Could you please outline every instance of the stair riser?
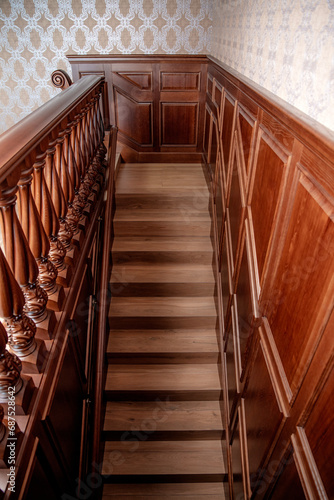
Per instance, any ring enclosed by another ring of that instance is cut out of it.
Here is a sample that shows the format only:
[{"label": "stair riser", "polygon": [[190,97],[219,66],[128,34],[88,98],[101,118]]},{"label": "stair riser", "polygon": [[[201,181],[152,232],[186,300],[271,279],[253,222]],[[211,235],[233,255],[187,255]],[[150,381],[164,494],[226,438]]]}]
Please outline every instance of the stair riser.
[{"label": "stair riser", "polygon": [[220,356],[217,352],[189,353],[138,353],[112,353],[108,353],[108,361],[112,364],[129,364],[133,363],[138,364],[181,364],[179,363],[188,364],[196,363],[201,364],[217,364],[220,360]]},{"label": "stair riser", "polygon": [[136,402],[145,401],[149,402],[159,400],[178,401],[205,401],[220,400],[222,397],[222,391],[213,389],[197,390],[163,391],[164,390],[152,391],[147,390],[139,391],[126,391],[122,390],[118,391],[111,391],[105,390],[104,393],[105,400],[121,402],[132,401]]},{"label": "stair riser", "polygon": [[220,430],[198,431],[164,431],[150,430],[146,431],[141,429],[137,430],[127,429],[120,431],[103,431],[102,435],[102,439],[106,441],[121,441],[119,442],[128,441],[168,441],[172,440],[174,441],[181,440],[179,441],[206,440],[214,440],[218,439],[221,440],[225,438],[225,432]]}]

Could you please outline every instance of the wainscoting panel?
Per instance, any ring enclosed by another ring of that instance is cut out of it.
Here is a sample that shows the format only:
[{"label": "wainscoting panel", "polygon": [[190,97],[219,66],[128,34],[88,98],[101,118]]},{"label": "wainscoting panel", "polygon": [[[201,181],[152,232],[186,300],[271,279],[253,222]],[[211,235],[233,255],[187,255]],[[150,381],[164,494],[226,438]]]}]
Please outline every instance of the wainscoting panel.
[{"label": "wainscoting panel", "polygon": [[69,56],[74,79],[79,78],[84,72],[94,73],[103,69],[108,87],[110,123],[118,127],[118,149],[125,161],[201,162],[203,143],[206,75],[207,61],[206,56],[167,56],[143,55],[125,56],[110,55],[96,56]]},{"label": "wainscoting panel", "polygon": [[[207,84],[203,161],[211,178],[214,203],[215,224],[221,305],[225,394],[228,462],[232,471],[230,486],[235,498],[273,499],[292,498],[330,499],[334,497],[333,464],[332,452],[333,446],[334,407],[331,402],[334,389],[333,367],[334,353],[334,139],[316,129],[279,103],[273,101],[237,74],[209,57]],[[218,131],[217,152],[211,153]]]}]

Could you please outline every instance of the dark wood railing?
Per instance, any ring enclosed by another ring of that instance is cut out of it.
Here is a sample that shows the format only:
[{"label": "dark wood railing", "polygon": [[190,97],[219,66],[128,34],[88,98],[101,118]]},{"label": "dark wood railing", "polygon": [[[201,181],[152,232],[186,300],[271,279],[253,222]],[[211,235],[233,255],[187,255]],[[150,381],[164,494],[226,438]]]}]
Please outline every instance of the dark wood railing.
[{"label": "dark wood railing", "polygon": [[[0,400],[2,407],[0,437],[0,485],[4,498],[41,498],[41,491],[50,492],[50,498],[60,498],[62,493],[74,494],[77,482],[89,472],[89,460],[92,444],[88,431],[92,412],[89,402],[95,382],[96,361],[93,355],[103,346],[104,311],[96,306],[101,294],[97,294],[101,269],[99,262],[103,261],[103,273],[107,272],[109,251],[106,258],[102,254],[104,206],[110,211],[107,192],[112,193],[113,171],[108,172],[109,165],[114,165],[115,147],[110,147],[107,163],[101,107],[104,79],[98,76],[88,76],[73,84],[67,79],[59,86],[68,88],[6,132],[0,138],[1,161],[0,168]],[[106,232],[103,243],[110,245],[110,230],[105,222]],[[93,333],[98,320],[102,339]],[[114,130],[109,145],[115,145]],[[107,289],[105,278],[102,284]]]}]

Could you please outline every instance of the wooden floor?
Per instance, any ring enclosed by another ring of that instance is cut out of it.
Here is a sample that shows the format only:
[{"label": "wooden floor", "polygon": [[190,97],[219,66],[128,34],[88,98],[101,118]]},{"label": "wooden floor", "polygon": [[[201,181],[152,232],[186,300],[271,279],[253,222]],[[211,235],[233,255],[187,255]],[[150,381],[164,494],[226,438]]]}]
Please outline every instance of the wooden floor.
[{"label": "wooden floor", "polygon": [[217,319],[209,205],[209,193],[201,166],[197,164],[186,165],[154,164],[123,164],[120,168],[116,185],[116,210],[114,222],[114,241],[112,250],[113,268],[111,283],[112,296],[109,317],[110,333],[108,343],[108,370],[105,388],[106,409],[103,432],[104,446],[104,459],[102,471],[105,480],[103,499],[155,499],[212,500],[225,498],[226,473],[221,405],[220,359],[216,333]]}]

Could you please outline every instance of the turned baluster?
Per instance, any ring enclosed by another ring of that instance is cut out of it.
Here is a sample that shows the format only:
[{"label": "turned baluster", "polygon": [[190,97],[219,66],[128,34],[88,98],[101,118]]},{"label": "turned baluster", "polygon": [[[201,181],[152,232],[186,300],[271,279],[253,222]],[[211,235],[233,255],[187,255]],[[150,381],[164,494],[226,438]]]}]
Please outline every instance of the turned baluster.
[{"label": "turned baluster", "polygon": [[65,268],[64,261],[66,251],[63,246],[58,237],[58,232],[60,227],[59,222],[44,175],[44,170],[46,162],[46,156],[52,154],[49,149],[48,152],[39,156],[34,164],[34,173],[32,185],[32,193],[45,231],[49,239],[50,247],[49,258],[59,271]]},{"label": "turned baluster", "polygon": [[82,212],[86,204],[88,196],[83,194],[80,189],[81,187],[81,169],[83,162],[81,158],[78,137],[78,131],[79,119],[77,115],[74,120],[70,123],[71,129],[71,137],[70,146],[72,153],[72,169],[70,169],[70,173],[74,185],[76,196],[73,204],[78,211],[82,214]]},{"label": "turned baluster", "polygon": [[56,289],[56,281],[58,272],[53,263],[49,260],[48,256],[50,249],[50,243],[43,226],[32,194],[31,189],[33,166],[29,166],[21,169],[21,176],[18,185],[18,198],[17,202],[18,214],[22,227],[32,253],[37,263],[39,271],[38,282],[42,288],[46,291],[48,295],[52,295]]},{"label": "turned baluster", "polygon": [[55,150],[51,147],[51,154],[46,156],[45,176],[59,222],[60,226],[58,237],[61,242],[66,249],[70,248],[73,235],[73,232],[66,220],[66,217],[68,209],[66,200],[60,179],[60,176],[62,172],[62,168],[66,166],[63,163],[63,150],[64,136],[62,133],[55,142]]},{"label": "turned baluster", "polygon": [[[21,389],[23,385],[23,382],[21,378],[20,373],[22,369],[22,364],[19,358],[15,355],[11,353],[6,349],[6,345],[8,340],[7,334],[5,328],[0,321],[0,401],[4,403],[8,398],[8,391],[9,387],[15,387],[14,394],[17,394]],[[1,421],[1,415],[0,418]]]},{"label": "turned baluster", "polygon": [[79,114],[79,119],[77,127],[77,141],[78,149],[80,152],[81,157],[80,162],[80,180],[81,184],[80,185],[79,192],[83,198],[87,201],[87,200],[91,193],[90,187],[92,185],[86,182],[86,174],[88,170],[89,166],[87,154],[86,156],[85,151],[85,136],[84,131],[85,113],[83,112]]},{"label": "turned baluster", "polygon": [[[60,133],[59,139],[63,139],[60,161],[58,161],[59,157],[57,155],[57,160],[55,164],[62,188],[67,205],[67,209],[66,220],[74,234],[77,232],[80,215],[79,210],[74,206],[75,190],[74,183],[69,171],[74,169],[73,162],[73,154],[70,142],[71,128],[69,127]],[[74,180],[76,175],[74,171]]]},{"label": "turned baluster", "polygon": [[35,323],[24,313],[24,307],[25,303],[23,293],[14,276],[7,262],[1,249],[0,250],[0,281],[1,285],[0,294],[0,317],[1,317],[8,336],[8,344],[12,352],[20,357],[25,357],[32,353],[37,347],[35,339],[36,327]]},{"label": "turned baluster", "polygon": [[[17,186],[12,188],[2,189],[0,197],[0,227],[4,250],[6,258],[15,277],[22,290],[25,302],[23,306],[24,313],[38,323],[44,320],[47,315],[46,308],[47,300],[47,293],[42,289],[38,283],[38,266],[29,246],[28,242],[18,218],[16,210],[16,196]],[[29,212],[24,216],[29,217]]]}]

